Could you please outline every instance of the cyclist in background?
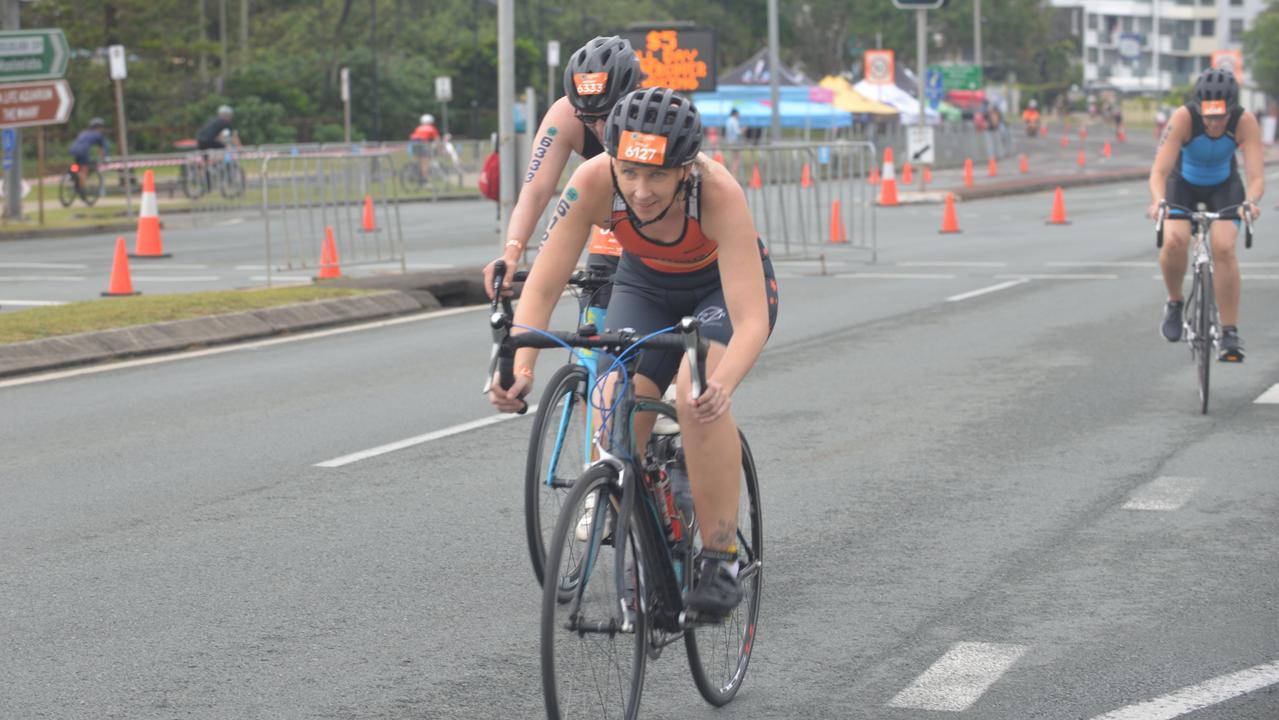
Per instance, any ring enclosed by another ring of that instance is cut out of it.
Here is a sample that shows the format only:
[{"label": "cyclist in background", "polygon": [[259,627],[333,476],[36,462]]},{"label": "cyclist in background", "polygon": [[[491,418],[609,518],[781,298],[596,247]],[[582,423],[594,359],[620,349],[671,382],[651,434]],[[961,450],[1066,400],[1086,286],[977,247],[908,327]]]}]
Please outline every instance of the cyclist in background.
[{"label": "cyclist in background", "polygon": [[[1240,107],[1238,86],[1232,71],[1209,68],[1198,78],[1191,101],[1174,111],[1161,137],[1149,179],[1152,202],[1147,214],[1155,219],[1162,200],[1191,209],[1204,202],[1209,212],[1246,202],[1254,219],[1259,214],[1258,202],[1264,193],[1263,157],[1259,123],[1254,115]],[[1219,360],[1226,362],[1242,362],[1245,350],[1236,327],[1240,302],[1240,277],[1236,252],[1238,220],[1211,225],[1211,247],[1214,264],[1215,294],[1222,323]],[[1183,281],[1188,266],[1189,222],[1182,211],[1170,210],[1165,226],[1165,242],[1160,254],[1160,264],[1168,295],[1160,333],[1170,342],[1177,342],[1182,337]],[[1242,150],[1247,181],[1246,193],[1237,168],[1236,150]]]},{"label": "cyclist in background", "polygon": [[[636,395],[656,399],[678,375],[676,407],[703,545],[698,580],[686,598],[686,606],[708,616],[726,616],[744,597],[737,578],[736,541],[741,452],[737,427],[730,410],[732,395],[753,366],[773,327],[778,307],[777,289],[766,247],[757,234],[742,188],[725,167],[701,155],[702,123],[694,104],[666,87],[635,90],[619,100],[607,119],[606,152],[583,163],[574,173],[556,209],[551,228],[533,266],[514,319],[516,324],[544,329],[581,252],[590,226],[610,227],[623,252],[614,280],[608,327],[645,335],[677,324],[683,316],[698,317],[703,337],[711,341],[704,391],[699,398],[691,398],[689,369],[681,353],[648,351],[641,354],[634,378]],[[520,349],[515,356],[515,383],[506,391],[495,381],[489,397],[497,410],[516,412],[531,389],[537,350]],[[645,447],[654,419],[650,412],[634,428],[637,447]]]},{"label": "cyclist in background", "polygon": [[411,134],[409,139],[412,152],[418,157],[421,176],[424,182],[429,178],[430,159],[437,153],[441,138],[440,134],[434,123],[434,117],[430,114],[424,114],[420,117],[419,124]]},{"label": "cyclist in background", "polygon": [[[617,36],[600,36],[589,41],[571,55],[566,65],[563,80],[565,95],[552,104],[539,127],[519,198],[511,216],[502,255],[509,269],[516,266],[539,219],[557,189],[557,184],[573,151],[587,160],[602,153],[605,120],[617,101],[640,84],[642,73],[638,59],[629,41]],[[611,276],[616,268],[621,249],[608,231],[591,230],[587,269]],[[604,287],[592,298],[583,298],[583,302],[599,308],[608,308],[611,287]],[[491,293],[493,262],[484,268],[485,289]],[[507,273],[504,290],[509,292],[511,273]]]},{"label": "cyclist in background", "polygon": [[77,170],[80,187],[84,187],[87,177],[87,166],[92,163],[91,153],[94,146],[99,147],[100,162],[106,162],[108,151],[108,142],[104,132],[105,122],[101,117],[93,117],[88,124],[88,128],[77,135],[69,149],[69,153]]},{"label": "cyclist in background", "polygon": [[217,115],[204,124],[196,134],[198,150],[223,149],[230,145],[240,146],[239,139],[235,132],[232,122],[234,114],[232,108],[227,105],[221,105],[217,111]]},{"label": "cyclist in background", "polygon": [[1023,112],[1022,116],[1025,123],[1027,135],[1030,137],[1037,137],[1039,133],[1040,121],[1041,116],[1036,99],[1032,98]]}]

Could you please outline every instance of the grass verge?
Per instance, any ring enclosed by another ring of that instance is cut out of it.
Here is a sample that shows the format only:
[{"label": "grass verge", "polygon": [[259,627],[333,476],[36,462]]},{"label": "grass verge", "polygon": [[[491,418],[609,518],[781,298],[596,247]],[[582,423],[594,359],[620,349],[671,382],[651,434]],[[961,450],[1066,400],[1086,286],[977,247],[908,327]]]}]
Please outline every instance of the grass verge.
[{"label": "grass verge", "polygon": [[214,291],[165,295],[121,297],[35,308],[0,315],[0,344],[27,341],[57,336],[266,308],[316,300],[369,294],[379,291],[350,288],[308,287]]}]

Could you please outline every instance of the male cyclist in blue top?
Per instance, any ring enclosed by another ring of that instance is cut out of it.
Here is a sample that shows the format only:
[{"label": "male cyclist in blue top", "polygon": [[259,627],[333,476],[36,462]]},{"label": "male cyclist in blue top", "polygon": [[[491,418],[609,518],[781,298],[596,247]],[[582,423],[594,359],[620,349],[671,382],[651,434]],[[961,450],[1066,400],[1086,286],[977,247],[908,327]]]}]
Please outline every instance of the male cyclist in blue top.
[{"label": "male cyclist in blue top", "polygon": [[91,151],[94,146],[98,146],[102,162],[107,160],[108,142],[104,133],[105,122],[102,118],[94,117],[88,122],[88,128],[77,135],[69,149],[77,170],[80,184],[83,188],[87,178],[87,166],[91,164]]},{"label": "male cyclist in blue top", "polygon": [[[1173,113],[1161,138],[1149,180],[1152,202],[1148,214],[1154,219],[1161,201],[1192,208],[1202,201],[1210,212],[1246,202],[1253,218],[1259,215],[1259,203],[1264,191],[1263,155],[1259,123],[1254,115],[1240,107],[1238,85],[1231,70],[1206,69],[1198,79],[1191,100]],[[1237,222],[1215,222],[1211,227],[1211,246],[1214,264],[1215,293],[1222,324],[1219,361],[1242,362],[1245,351],[1236,326],[1240,302],[1240,276],[1236,252]],[[1175,342],[1182,338],[1183,279],[1188,265],[1187,251],[1191,226],[1182,211],[1170,211],[1165,227],[1165,242],[1160,255],[1160,264],[1168,295],[1161,332],[1168,341]],[[1247,182],[1245,187],[1240,177],[1235,156],[1236,150],[1242,150]]]}]

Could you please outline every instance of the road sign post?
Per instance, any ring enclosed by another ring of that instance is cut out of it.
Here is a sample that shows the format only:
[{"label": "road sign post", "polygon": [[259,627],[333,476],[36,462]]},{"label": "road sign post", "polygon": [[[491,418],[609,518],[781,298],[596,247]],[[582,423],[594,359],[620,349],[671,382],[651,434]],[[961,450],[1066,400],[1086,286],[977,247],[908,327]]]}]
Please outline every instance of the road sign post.
[{"label": "road sign post", "polygon": [[436,97],[442,104],[443,126],[444,134],[449,134],[448,105],[452,98],[451,83],[451,76],[437,76],[435,79],[435,93]]},{"label": "road sign post", "polygon": [[555,71],[558,67],[560,63],[560,41],[552,40],[547,42],[547,60],[548,78],[547,109],[549,112],[550,107],[556,100],[556,92],[554,79]]},{"label": "road sign post", "polygon": [[126,211],[128,215],[132,215],[131,199],[132,181],[132,173],[129,163],[127,128],[122,86],[123,80],[127,78],[126,55],[124,45],[116,45],[108,46],[109,76],[113,82],[116,106],[117,130],[121,158],[124,165],[124,178],[126,201]]},{"label": "road sign post", "polygon": [[344,143],[351,144],[350,119],[350,97],[349,68],[344,67],[340,69],[340,98],[344,107]]}]

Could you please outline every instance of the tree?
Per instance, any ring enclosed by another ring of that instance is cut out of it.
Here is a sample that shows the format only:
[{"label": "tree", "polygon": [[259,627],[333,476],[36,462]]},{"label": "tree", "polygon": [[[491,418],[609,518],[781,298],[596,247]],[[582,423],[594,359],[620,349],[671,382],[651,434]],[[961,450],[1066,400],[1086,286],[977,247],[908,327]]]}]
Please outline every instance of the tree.
[{"label": "tree", "polygon": [[1245,33],[1243,38],[1246,57],[1245,67],[1249,67],[1251,75],[1263,91],[1272,96],[1279,96],[1279,0],[1271,0],[1268,8],[1256,17],[1252,29]]}]

